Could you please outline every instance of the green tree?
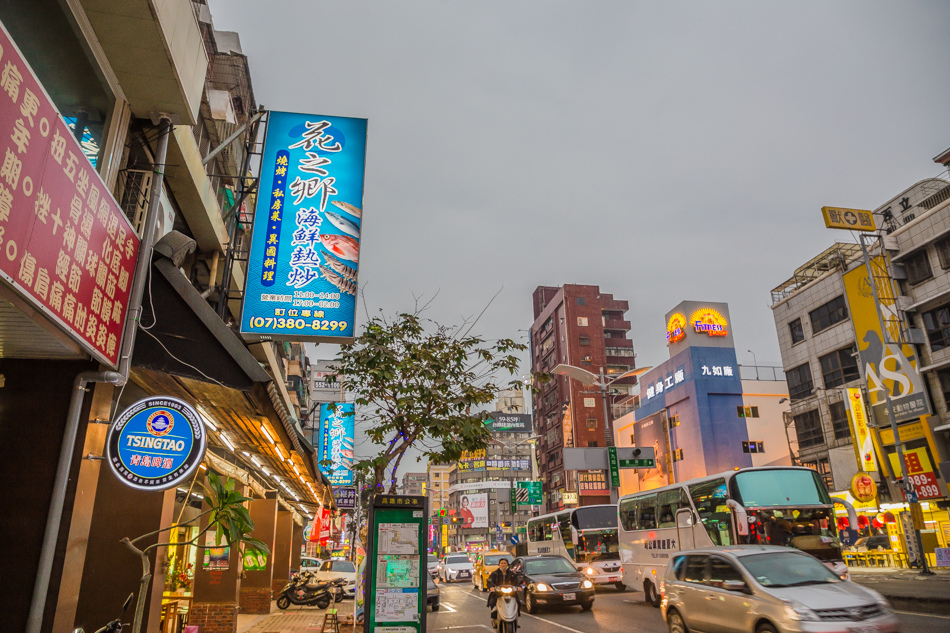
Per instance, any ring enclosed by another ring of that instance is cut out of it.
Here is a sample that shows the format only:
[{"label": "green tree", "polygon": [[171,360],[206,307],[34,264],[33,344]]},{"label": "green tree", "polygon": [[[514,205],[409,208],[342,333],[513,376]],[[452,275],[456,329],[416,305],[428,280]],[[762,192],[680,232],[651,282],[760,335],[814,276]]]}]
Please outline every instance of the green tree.
[{"label": "green tree", "polygon": [[369,438],[383,449],[374,457],[357,461],[353,467],[370,475],[375,490],[383,491],[387,469],[393,474],[389,488],[390,494],[396,491],[395,473],[408,448],[415,446],[432,461],[442,463],[458,461],[463,452],[484,449],[491,433],[485,425],[488,413],[478,409],[494,401],[498,390],[520,385],[515,377],[521,360],[517,354],[527,347],[510,339],[491,341],[470,334],[471,326],[449,327],[421,319],[418,314],[401,313],[392,322],[381,316],[373,317],[352,345],[343,345],[333,365],[345,390],[352,394]]}]

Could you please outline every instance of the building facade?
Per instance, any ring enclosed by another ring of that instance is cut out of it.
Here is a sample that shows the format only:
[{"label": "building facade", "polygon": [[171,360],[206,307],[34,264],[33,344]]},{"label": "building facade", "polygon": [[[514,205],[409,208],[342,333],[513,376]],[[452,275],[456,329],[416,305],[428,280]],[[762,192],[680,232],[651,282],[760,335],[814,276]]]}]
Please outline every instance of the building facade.
[{"label": "building facade", "polygon": [[403,475],[401,486],[401,494],[410,495],[422,495],[426,494],[427,473],[411,472]]},{"label": "building facade", "polygon": [[[927,530],[923,530],[925,551],[948,543],[940,526],[949,525],[946,511],[950,473],[948,401],[950,397],[950,351],[945,329],[950,321],[950,181],[935,177],[915,184],[872,211],[880,229],[869,241],[875,287],[879,292],[888,345],[883,349],[904,361],[872,362],[875,350],[880,358],[881,330],[871,294],[866,264],[858,244],[838,243],[796,269],[792,277],[772,290],[772,308],[787,378],[798,445],[797,457],[802,464],[817,469],[835,494],[849,498],[849,481],[859,468],[843,389],[859,389],[864,396],[873,444],[871,475],[878,481],[879,496],[874,502],[859,505],[859,511],[874,516],[878,510],[906,511],[902,493],[892,483],[901,476],[882,392],[897,379],[902,385],[893,389],[892,398],[909,473],[922,502]],[[903,542],[898,526],[885,527],[895,544]]]},{"label": "building facade", "polygon": [[[627,302],[602,293],[597,285],[565,285],[561,287],[538,287],[533,294],[534,322],[531,327],[532,373],[548,373],[558,364],[574,365],[596,374],[603,373],[607,380],[625,373],[636,366],[633,342],[627,335],[631,324],[623,318],[630,306]],[[563,447],[607,447],[613,439],[608,430],[604,404],[599,393],[562,375],[540,384],[540,392],[533,396],[533,413],[536,433],[540,436],[538,443],[538,462],[545,500],[545,512],[569,506],[610,503],[610,495],[605,471],[564,471]],[[611,388],[622,395],[607,397],[622,401],[636,379],[621,379]]]}]

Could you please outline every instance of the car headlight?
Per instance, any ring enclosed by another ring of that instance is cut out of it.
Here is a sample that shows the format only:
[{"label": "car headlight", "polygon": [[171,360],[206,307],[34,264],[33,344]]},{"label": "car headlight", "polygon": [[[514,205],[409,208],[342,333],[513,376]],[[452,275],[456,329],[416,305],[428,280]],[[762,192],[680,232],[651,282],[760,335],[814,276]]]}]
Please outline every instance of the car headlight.
[{"label": "car headlight", "polygon": [[549,590],[548,586],[543,583],[539,583],[535,586],[537,591],[545,592]]},{"label": "car headlight", "polygon": [[590,580],[586,579],[583,582],[583,587],[587,589],[592,588],[593,584]]},{"label": "car headlight", "polygon": [[596,570],[594,568],[590,567],[589,567],[584,571],[589,575],[591,575],[596,574]]},{"label": "car headlight", "polygon": [[785,616],[791,620],[798,621],[819,621],[818,616],[810,609],[801,603],[790,601],[785,601]]}]

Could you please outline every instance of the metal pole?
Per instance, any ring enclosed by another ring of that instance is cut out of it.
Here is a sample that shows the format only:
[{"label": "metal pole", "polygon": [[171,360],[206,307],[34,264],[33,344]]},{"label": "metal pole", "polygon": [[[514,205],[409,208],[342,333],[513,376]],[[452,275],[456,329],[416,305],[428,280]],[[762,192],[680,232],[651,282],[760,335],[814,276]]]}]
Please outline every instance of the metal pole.
[{"label": "metal pole", "polygon": [[27,625],[26,633],[39,633],[42,625],[68,482],[85,391],[88,384],[99,382],[123,386],[128,380],[133,345],[141,313],[141,306],[152,253],[152,243],[158,216],[158,207],[163,179],[171,121],[167,116],[161,116],[161,128],[155,160],[153,180],[140,249],[133,278],[119,362],[118,372],[84,372],[79,374],[74,381],[59,460],[53,484],[53,489]]},{"label": "metal pole", "polygon": [[[909,478],[905,461],[903,455],[902,443],[899,434],[889,389],[885,386],[884,391],[890,426],[894,439],[895,448],[902,475],[902,484],[900,488],[905,492],[916,492]],[[888,333],[880,309],[879,295],[877,290],[870,258],[864,239],[865,235],[861,233],[860,239],[864,261],[875,306],[875,310],[882,336],[882,345],[885,352],[888,342]],[[922,569],[921,573],[927,575],[931,574],[923,547],[920,531],[914,528],[914,536],[920,552]]]},{"label": "metal pole", "polygon": [[[612,422],[610,418],[609,408],[607,400],[608,391],[603,366],[600,369],[600,388],[605,419],[606,437],[606,446],[609,447],[614,445]],[[617,491],[609,481],[609,470],[606,474],[611,504],[616,504],[618,501],[618,495]],[[580,492],[578,489],[578,496]]]}]

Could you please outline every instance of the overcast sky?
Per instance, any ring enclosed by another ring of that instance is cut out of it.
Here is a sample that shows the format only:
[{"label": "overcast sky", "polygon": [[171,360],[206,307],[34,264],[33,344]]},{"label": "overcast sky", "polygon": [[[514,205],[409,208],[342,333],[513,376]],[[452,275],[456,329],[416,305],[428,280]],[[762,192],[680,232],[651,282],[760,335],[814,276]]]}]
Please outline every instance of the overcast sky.
[{"label": "overcast sky", "polygon": [[[948,2],[553,2],[408,2],[210,0],[216,29],[237,31],[250,64],[256,99],[270,109],[367,118],[369,122],[360,277],[370,312],[412,310],[414,295],[439,295],[428,316],[444,323],[457,323],[477,313],[503,288],[476,330],[487,337],[521,337],[533,321],[531,294],[538,285],[592,284],[627,301],[638,365],[655,365],[668,358],[662,316],[683,299],[729,302],[740,363],[751,364],[750,348],[762,364],[781,364],[768,292],[801,264],[847,234],[824,229],[820,209],[824,204],[873,209],[914,183],[944,171],[931,158],[950,146],[946,44],[950,26]],[[330,346],[320,346],[318,356],[333,356]]]}]

